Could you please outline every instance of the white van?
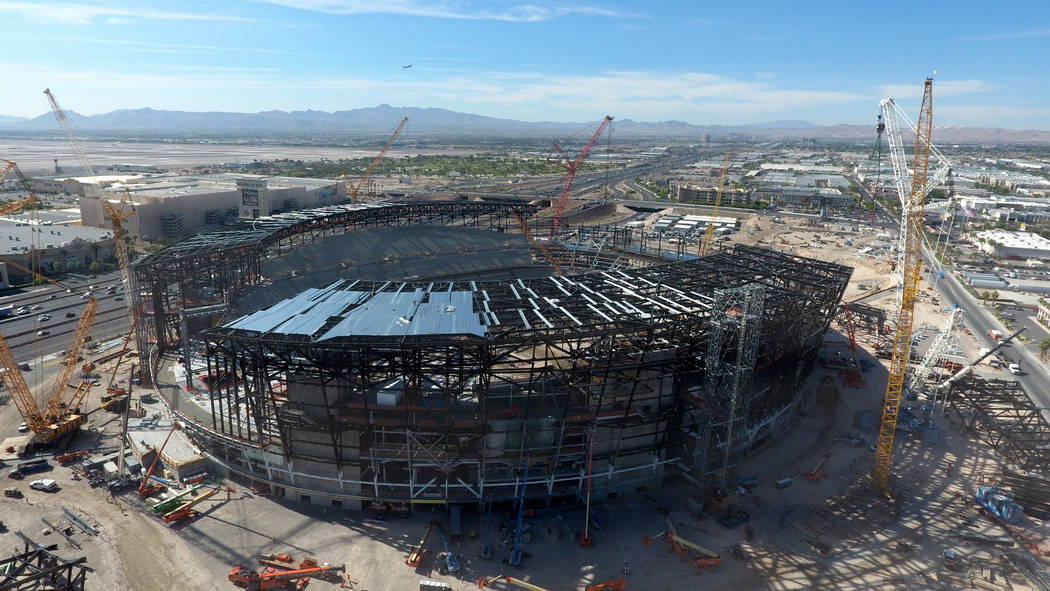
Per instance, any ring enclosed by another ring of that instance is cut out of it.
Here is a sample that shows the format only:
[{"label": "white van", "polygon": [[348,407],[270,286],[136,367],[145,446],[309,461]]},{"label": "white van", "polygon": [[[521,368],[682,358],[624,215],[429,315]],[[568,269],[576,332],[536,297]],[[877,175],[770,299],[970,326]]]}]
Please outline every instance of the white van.
[{"label": "white van", "polygon": [[1018,363],[1012,363],[1007,366],[1012,375],[1020,375],[1021,373],[1021,369]]},{"label": "white van", "polygon": [[33,489],[49,492],[55,492],[58,488],[57,481],[53,479],[44,479],[40,480],[36,480],[31,482],[29,486]]}]

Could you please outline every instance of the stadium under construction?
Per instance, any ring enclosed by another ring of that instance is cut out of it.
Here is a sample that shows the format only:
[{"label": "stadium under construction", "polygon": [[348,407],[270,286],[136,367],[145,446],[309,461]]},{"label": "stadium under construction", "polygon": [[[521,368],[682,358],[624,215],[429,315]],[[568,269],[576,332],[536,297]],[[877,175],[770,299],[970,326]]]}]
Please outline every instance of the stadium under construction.
[{"label": "stadium under construction", "polygon": [[[667,251],[641,228],[563,225],[551,242],[528,241],[516,219],[537,212],[527,202],[454,202],[346,204],[271,216],[227,230],[199,235],[137,261],[133,268],[133,292],[143,316],[136,329],[140,351],[149,353],[149,376],[190,435],[219,471],[289,498],[353,508],[362,501],[479,503],[527,497],[535,500],[575,497],[591,483],[595,500],[660,486],[668,477],[724,487],[745,455],[787,424],[852,271],[851,267],[740,245],[702,257]],[[177,385],[173,366],[189,367]]]}]

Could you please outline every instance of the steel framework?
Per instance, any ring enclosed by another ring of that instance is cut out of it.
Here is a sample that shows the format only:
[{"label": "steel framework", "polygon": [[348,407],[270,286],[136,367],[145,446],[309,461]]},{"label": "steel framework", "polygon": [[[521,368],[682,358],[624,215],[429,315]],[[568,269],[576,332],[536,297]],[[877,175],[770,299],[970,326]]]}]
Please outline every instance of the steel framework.
[{"label": "steel framework", "polygon": [[[207,407],[171,404],[187,433],[234,474],[283,491],[334,499],[463,502],[577,494],[584,482],[591,438],[595,490],[612,491],[659,482],[670,466],[692,478],[714,474],[786,422],[851,274],[849,267],[743,245],[699,259],[680,250],[666,251],[661,236],[618,226],[560,227],[567,276],[494,281],[360,282],[330,288],[356,291],[364,301],[393,301],[401,294],[462,294],[480,323],[475,333],[412,332],[386,335],[351,332],[335,338],[320,338],[340,321],[337,314],[308,334],[238,328],[228,319],[196,336],[206,363]],[[372,227],[417,224],[463,225],[503,232],[520,231],[513,214],[531,215],[535,208],[518,202],[345,205],[265,218],[233,230],[192,238],[135,264],[136,295],[145,305],[138,335],[141,350],[150,352],[150,374],[156,376],[163,356],[187,351],[179,311],[211,310],[215,320],[250,287],[266,289],[261,263],[331,236]],[[722,344],[729,396],[709,396],[705,388],[705,356],[715,315],[726,328]],[[523,470],[526,456],[533,459],[526,483]],[[546,262],[542,252],[534,248],[533,260]],[[741,300],[726,308],[723,296]]]},{"label": "steel framework", "polygon": [[[211,393],[210,425],[214,453],[244,473],[273,484],[362,498],[466,501],[515,498],[527,484],[529,496],[575,495],[584,478],[589,433],[594,432],[594,472],[607,490],[659,480],[664,465],[679,462],[678,453],[718,428],[721,448],[700,459],[695,448],[687,451],[699,473],[712,473],[724,465],[728,451],[740,452],[776,427],[764,419],[792,406],[850,274],[849,268],[756,248],[740,246],[696,261],[524,281],[427,284],[395,283],[355,284],[353,289],[369,293],[470,292],[474,310],[484,319],[485,335],[431,334],[392,337],[353,335],[334,338],[241,330],[228,324],[206,331],[208,375],[219,376]],[[757,388],[738,398],[713,399],[704,392],[704,351],[709,347],[708,328],[715,312],[733,320],[727,338],[728,392],[745,393],[753,369]],[[523,462],[529,455],[546,468],[521,483]],[[723,311],[717,289],[742,300]],[[759,323],[770,331],[759,336]]]},{"label": "steel framework", "polygon": [[1019,382],[1006,380],[986,380],[969,376],[952,385],[946,399],[946,406],[956,412],[967,428],[975,433],[1007,461],[1020,467],[1021,471],[1050,473],[1050,425],[1044,415],[1044,410],[1036,406],[1028,396]]},{"label": "steel framework", "polygon": [[27,536],[18,532],[24,543],[24,552],[0,560],[0,590],[6,591],[48,589],[59,591],[84,591],[87,574],[94,571],[85,565],[86,559],[66,560],[53,554],[38,544],[32,543]]}]

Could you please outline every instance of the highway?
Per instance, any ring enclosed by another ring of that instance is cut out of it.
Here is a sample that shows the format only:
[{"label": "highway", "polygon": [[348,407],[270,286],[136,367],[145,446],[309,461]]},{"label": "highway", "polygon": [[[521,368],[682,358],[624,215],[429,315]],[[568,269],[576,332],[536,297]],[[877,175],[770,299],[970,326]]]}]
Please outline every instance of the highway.
[{"label": "highway", "polygon": [[[983,348],[995,346],[993,340],[989,335],[990,330],[999,330],[1005,334],[1009,332],[994,316],[988,307],[980,305],[976,298],[965,289],[949,268],[945,268],[943,277],[937,283],[935,288],[945,305],[956,305],[964,310],[963,322]],[[1022,375],[1016,376],[1004,374],[1019,381],[1034,404],[1043,409],[1050,409],[1050,373],[1047,368],[1037,357],[1031,346],[1010,343],[1001,350],[1006,358],[1021,365]],[[941,266],[924,247],[922,251],[924,265],[931,270]],[[889,225],[895,236],[899,233],[900,224],[892,219],[881,207],[877,206],[881,215],[890,221]],[[1044,331],[1040,329],[1030,329],[1025,332],[1030,339],[1037,340],[1042,337]],[[857,184],[870,200],[870,195],[862,183]],[[1050,414],[1044,410],[1044,416],[1050,420]]]},{"label": "highway", "polygon": [[[64,287],[49,285],[18,290],[9,290],[0,294],[0,309],[12,305],[16,308],[22,306],[39,308],[28,313],[9,318],[0,319],[0,330],[11,349],[18,363],[29,363],[33,370],[38,369],[38,355],[46,358],[66,348],[77,321],[89,301],[78,292],[68,293]],[[90,333],[93,339],[100,340],[127,333],[130,327],[124,301],[115,299],[124,295],[120,290],[113,294],[106,294],[106,286],[115,285],[120,286],[120,273],[110,273],[87,279],[72,279],[62,282],[75,290],[86,290],[89,285],[94,287],[94,293],[98,301],[98,310]],[[48,314],[51,320],[39,321],[41,314]],[[37,336],[38,331],[47,331],[47,335]],[[73,318],[66,318],[67,313],[75,314]]]}]

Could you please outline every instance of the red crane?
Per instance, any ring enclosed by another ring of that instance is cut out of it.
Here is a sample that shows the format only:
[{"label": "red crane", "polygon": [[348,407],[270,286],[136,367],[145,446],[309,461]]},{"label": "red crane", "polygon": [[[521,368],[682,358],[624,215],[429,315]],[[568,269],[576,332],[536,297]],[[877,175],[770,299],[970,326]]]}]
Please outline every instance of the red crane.
[{"label": "red crane", "polygon": [[138,494],[142,497],[147,497],[166,488],[160,484],[150,485],[149,480],[155,469],[160,459],[162,453],[168,442],[175,431],[182,427],[177,421],[172,427],[161,446],[157,451],[155,458],[147,471],[138,489]]},{"label": "red crane", "polygon": [[587,144],[574,161],[570,161],[556,142],[554,146],[561,155],[564,161],[555,163],[567,170],[568,174],[565,182],[563,191],[559,199],[550,235],[553,238],[558,228],[560,221],[573,180],[577,170],[603,131],[614,118],[611,116],[606,116],[597,129]]}]

